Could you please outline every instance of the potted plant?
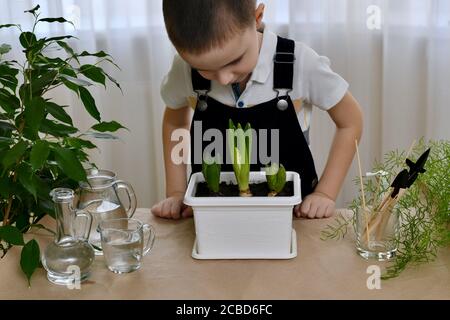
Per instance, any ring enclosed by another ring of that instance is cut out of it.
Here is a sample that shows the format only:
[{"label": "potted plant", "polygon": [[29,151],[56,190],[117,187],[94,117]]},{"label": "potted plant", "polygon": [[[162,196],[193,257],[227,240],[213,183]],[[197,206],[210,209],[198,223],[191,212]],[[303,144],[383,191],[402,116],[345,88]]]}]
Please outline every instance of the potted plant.
[{"label": "potted plant", "polygon": [[[417,176],[417,181],[406,190],[398,200],[392,213],[399,217],[399,228],[392,240],[397,248],[396,256],[387,264],[381,279],[387,279],[399,276],[401,272],[409,267],[421,264],[435,260],[438,256],[450,250],[450,192],[449,183],[450,161],[450,140],[431,140],[426,142],[422,138],[409,152],[393,150],[385,154],[382,162],[376,162],[373,167],[372,173],[379,173],[376,179],[366,179],[363,184],[364,193],[354,199],[349,207],[353,211],[353,215],[348,215],[339,214],[322,232],[322,240],[345,238],[350,228],[357,232],[357,215],[359,208],[364,207],[362,196],[365,192],[367,201],[378,203],[391,192],[391,182],[396,180],[397,174],[408,168],[408,163],[418,162],[425,151],[430,148],[429,157],[421,174]],[[367,226],[370,227],[374,221],[368,220]],[[355,179],[355,183],[361,184],[360,179]],[[377,231],[377,227],[372,230]]]},{"label": "potted plant", "polygon": [[230,119],[228,134],[228,145],[232,155],[234,172],[221,172],[219,162],[209,158],[204,160],[202,173],[196,173],[191,176],[183,203],[193,207],[196,236],[192,256],[197,259],[288,259],[297,256],[296,241],[296,234],[292,227],[292,214],[293,206],[301,202],[300,178],[297,172],[286,172],[283,166],[274,164],[263,171],[250,173],[251,145],[250,125],[247,124],[244,131],[239,123],[236,128]]},{"label": "potted plant", "polygon": [[[111,63],[115,65],[110,55],[102,51],[94,53],[84,52],[76,53],[65,40],[76,37],[68,35],[46,38],[38,38],[34,32],[37,25],[44,23],[72,23],[63,18],[40,18],[39,5],[32,9],[24,12],[35,16],[32,31],[23,31],[19,24],[0,25],[0,29],[5,28],[15,28],[20,31],[19,42],[23,49],[24,57],[23,61],[7,60],[6,56],[11,49],[10,45],[0,43],[0,249],[3,257],[12,246],[23,246],[20,264],[29,281],[31,276],[40,263],[40,251],[38,243],[33,239],[25,243],[23,235],[32,228],[41,228],[51,231],[38,223],[47,214],[54,216],[53,204],[49,194],[53,188],[60,187],[77,188],[80,181],[86,181],[86,174],[83,165],[91,165],[86,150],[96,148],[88,137],[107,138],[116,138],[109,133],[124,127],[115,121],[103,122],[94,99],[87,87],[95,82],[105,86],[107,78],[120,88],[119,84],[98,65],[103,62]],[[95,119],[96,123],[86,132],[79,132],[69,114],[65,110],[66,106],[58,104],[48,94],[58,87],[64,87],[74,92],[81,100],[87,112]],[[99,58],[96,64],[83,64],[82,60],[87,57]]]}]

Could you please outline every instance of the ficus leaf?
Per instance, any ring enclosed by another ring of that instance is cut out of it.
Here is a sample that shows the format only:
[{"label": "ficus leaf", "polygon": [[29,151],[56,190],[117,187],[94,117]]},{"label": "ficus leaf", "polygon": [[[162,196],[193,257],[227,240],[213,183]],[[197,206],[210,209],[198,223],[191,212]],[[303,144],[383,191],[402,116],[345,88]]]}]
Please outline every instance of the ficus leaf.
[{"label": "ficus leaf", "polygon": [[8,88],[13,92],[15,92],[16,88],[17,88],[18,82],[17,76],[19,72],[19,70],[15,68],[13,68],[5,64],[0,64],[0,83],[4,86]]},{"label": "ficus leaf", "polygon": [[46,87],[52,84],[57,81],[56,79],[58,74],[58,70],[53,70],[46,72],[41,76],[34,80],[32,84],[32,88],[33,94],[39,93]]},{"label": "ficus leaf", "polygon": [[37,200],[37,187],[36,182],[34,179],[34,175],[30,167],[26,163],[22,162],[18,167],[16,170],[17,175],[20,182],[25,189],[34,197],[35,201]]},{"label": "ficus leaf", "polygon": [[33,138],[38,138],[37,134],[42,121],[45,116],[45,100],[41,97],[35,97],[31,100],[31,104],[26,108],[24,113],[26,124],[29,129],[29,133]]},{"label": "ficus leaf", "polygon": [[96,66],[88,64],[80,66],[80,72],[85,76],[95,82],[100,83],[105,86],[105,82],[106,78],[102,69]]},{"label": "ficus leaf", "polygon": [[72,58],[73,58],[79,63],[77,56],[72,48],[66,42],[62,41],[56,41],[57,44],[66,51],[67,54]]},{"label": "ficus leaf", "polygon": [[33,273],[38,267],[40,263],[40,251],[39,246],[36,240],[33,239],[28,242],[25,245],[22,249],[21,254],[21,259],[20,263],[22,271],[26,275],[29,287],[30,285],[30,281]]},{"label": "ficus leaf", "polygon": [[116,140],[120,139],[116,136],[108,133],[94,132],[91,131],[84,134],[86,136],[91,136],[95,138],[109,140]]},{"label": "ficus leaf", "polygon": [[68,35],[64,36],[56,36],[58,37],[45,38],[45,42],[55,41],[59,41],[60,40],[73,38],[78,39],[77,37],[71,35]]},{"label": "ficus leaf", "polygon": [[82,53],[77,56],[82,57],[89,56],[102,57],[100,58],[111,56],[103,51],[101,51],[94,53],[90,53],[86,51],[83,51]]},{"label": "ficus leaf", "polygon": [[123,128],[128,130],[127,128],[123,126],[119,123],[115,121],[110,121],[112,122],[102,122],[92,126],[92,130],[93,129],[100,132],[114,132],[118,130]]},{"label": "ficus leaf", "polygon": [[36,11],[40,9],[40,5],[36,5],[35,7],[29,10],[25,10],[24,13],[33,13],[31,14],[35,15]]},{"label": "ficus leaf", "polygon": [[[20,100],[14,95],[9,92],[5,89],[1,88],[3,89],[0,89],[0,107],[1,107],[9,114],[14,114],[14,111],[20,108]],[[1,78],[0,81],[1,83]]]},{"label": "ficus leaf", "polygon": [[123,93],[122,89],[120,85],[117,81],[117,80],[110,76],[109,74],[105,73],[105,74],[111,82],[113,82],[122,92]]},{"label": "ficus leaf", "polygon": [[37,40],[35,34],[31,32],[22,32],[20,36],[19,35],[19,40],[23,48],[27,49],[29,48],[36,43]]},{"label": "ficus leaf", "polygon": [[86,148],[91,149],[93,149],[97,147],[90,141],[78,138],[72,137],[68,137],[66,138],[65,139],[66,143],[71,147],[78,149]]},{"label": "ficus leaf", "polygon": [[44,140],[39,140],[38,139],[32,148],[30,156],[30,160],[31,164],[33,170],[37,170],[41,168],[44,164],[48,157],[50,152],[50,146],[48,142]]},{"label": "ficus leaf", "polygon": [[23,234],[14,226],[7,225],[5,226],[0,226],[0,239],[1,239],[8,243],[12,245],[24,245],[24,243]]},{"label": "ficus leaf", "polygon": [[5,54],[7,53],[11,50],[11,46],[7,44],[2,44],[0,47],[0,56],[1,54]]},{"label": "ficus leaf", "polygon": [[6,153],[2,161],[3,167],[6,169],[10,167],[13,164],[20,159],[25,152],[28,146],[27,142],[23,141],[25,140],[21,140],[9,150]]},{"label": "ficus leaf", "polygon": [[54,118],[70,125],[73,126],[73,122],[69,114],[64,110],[64,106],[61,106],[52,102],[46,102],[45,105],[47,112],[51,114]]},{"label": "ficus leaf", "polygon": [[69,75],[61,74],[60,77],[72,83],[77,85],[78,86],[91,86],[92,84],[91,82],[81,79],[70,76]]},{"label": "ficus leaf", "polygon": [[74,26],[73,22],[69,21],[64,18],[60,17],[56,18],[43,18],[38,20],[38,22],[46,22],[51,23],[55,22],[62,23],[68,23]]},{"label": "ficus leaf", "polygon": [[5,28],[16,27],[20,29],[20,25],[14,24],[2,24],[4,25],[0,25],[0,29]]},{"label": "ficus leaf", "polygon": [[87,89],[83,87],[79,87],[79,89],[80,97],[88,113],[95,119],[100,122],[101,121],[101,117],[99,112],[96,106],[95,101],[91,94],[90,93]]},{"label": "ficus leaf", "polygon": [[54,147],[54,152],[56,161],[63,172],[72,179],[76,181],[87,181],[86,173],[82,165],[76,156],[72,151],[58,146],[59,147]]},{"label": "ficus leaf", "polygon": [[39,131],[45,133],[50,134],[56,137],[64,137],[74,133],[78,132],[78,129],[72,126],[65,125],[60,123],[55,123],[55,122],[48,119],[44,119],[42,122]]}]

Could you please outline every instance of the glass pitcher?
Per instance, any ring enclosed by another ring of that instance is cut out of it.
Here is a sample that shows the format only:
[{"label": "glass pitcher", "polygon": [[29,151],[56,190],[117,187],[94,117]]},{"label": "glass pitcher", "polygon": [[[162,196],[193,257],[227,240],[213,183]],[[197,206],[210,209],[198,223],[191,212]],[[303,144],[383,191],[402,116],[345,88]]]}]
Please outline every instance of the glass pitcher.
[{"label": "glass pitcher", "polygon": [[[90,169],[87,173],[87,182],[80,182],[80,192],[78,208],[87,210],[93,215],[93,224],[92,231],[89,238],[89,243],[93,245],[96,255],[102,255],[101,242],[101,237],[98,226],[100,222],[107,219],[126,218],[131,218],[135,212],[137,204],[136,196],[132,187],[129,183],[121,180],[117,180],[115,173],[105,170]],[[125,208],[119,197],[118,193],[120,189],[125,189],[128,199],[129,205]]]},{"label": "glass pitcher", "polygon": [[[70,285],[87,279],[90,273],[91,266],[95,257],[93,248],[87,241],[91,229],[92,221],[92,217],[89,213],[82,210],[76,210],[73,208],[74,190],[63,188],[58,188],[53,190],[50,194],[52,196],[55,208],[56,232],[54,241],[49,244],[44,251],[42,257],[42,265],[46,269],[48,280],[55,284],[64,285]],[[84,224],[80,222],[80,218],[84,218]]]}]

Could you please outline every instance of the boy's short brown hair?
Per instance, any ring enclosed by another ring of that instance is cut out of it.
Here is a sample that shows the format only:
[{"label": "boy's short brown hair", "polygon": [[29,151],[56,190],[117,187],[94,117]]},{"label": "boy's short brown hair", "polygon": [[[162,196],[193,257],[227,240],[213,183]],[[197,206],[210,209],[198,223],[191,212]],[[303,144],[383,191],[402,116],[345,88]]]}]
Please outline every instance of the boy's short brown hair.
[{"label": "boy's short brown hair", "polygon": [[231,37],[246,28],[251,26],[255,21],[255,16],[256,0],[163,0],[163,11],[165,23],[168,35],[173,44],[178,50],[196,54],[201,54],[215,47],[220,46]]}]

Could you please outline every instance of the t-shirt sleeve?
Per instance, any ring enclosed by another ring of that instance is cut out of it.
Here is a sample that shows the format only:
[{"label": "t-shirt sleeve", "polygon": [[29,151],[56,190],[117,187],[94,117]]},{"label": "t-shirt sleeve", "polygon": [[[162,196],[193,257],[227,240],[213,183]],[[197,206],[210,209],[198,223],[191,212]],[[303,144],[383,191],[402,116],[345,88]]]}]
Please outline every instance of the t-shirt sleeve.
[{"label": "t-shirt sleeve", "polygon": [[314,50],[306,46],[304,48],[302,75],[305,97],[309,103],[318,107],[323,110],[328,110],[335,106],[343,98],[349,87],[348,83],[339,75],[330,68],[330,61],[327,57],[318,55]]},{"label": "t-shirt sleeve", "polygon": [[164,77],[160,88],[160,92],[162,99],[168,108],[177,109],[184,107],[188,105],[187,96],[188,98],[187,85],[186,64],[178,54],[176,54],[173,60],[172,66],[168,74]]}]

